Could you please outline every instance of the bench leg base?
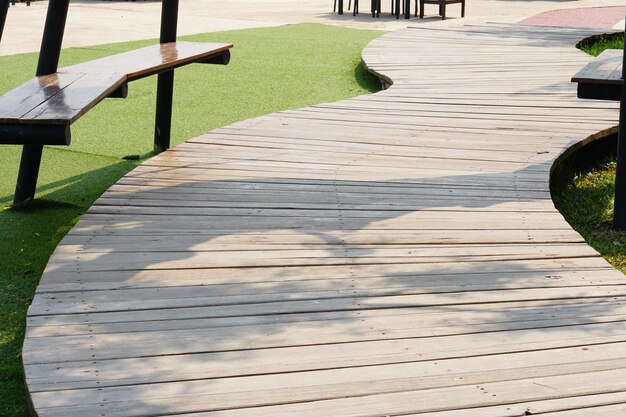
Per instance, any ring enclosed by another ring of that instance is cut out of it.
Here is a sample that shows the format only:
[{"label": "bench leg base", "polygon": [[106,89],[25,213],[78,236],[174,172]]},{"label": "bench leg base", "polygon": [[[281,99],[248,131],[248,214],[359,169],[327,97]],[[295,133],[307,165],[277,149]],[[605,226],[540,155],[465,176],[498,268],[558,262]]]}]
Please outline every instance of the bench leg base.
[{"label": "bench leg base", "polygon": [[174,70],[158,74],[157,87],[157,99],[155,123],[154,152],[159,153],[165,151],[170,147],[171,127],[174,80]]},{"label": "bench leg base", "polygon": [[35,192],[40,168],[43,149],[43,145],[24,145],[20,165],[14,199],[13,205],[16,207],[24,206],[34,199]]}]

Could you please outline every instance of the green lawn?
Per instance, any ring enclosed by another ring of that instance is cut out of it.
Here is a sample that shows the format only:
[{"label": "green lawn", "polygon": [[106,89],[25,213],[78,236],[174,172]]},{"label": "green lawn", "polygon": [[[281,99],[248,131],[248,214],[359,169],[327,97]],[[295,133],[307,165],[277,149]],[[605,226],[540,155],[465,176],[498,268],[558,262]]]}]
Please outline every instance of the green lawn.
[{"label": "green lawn", "polygon": [[[575,230],[579,232],[591,246],[599,252],[615,267],[626,273],[626,233],[614,230],[612,226],[615,180],[615,160],[613,154],[615,147],[598,143],[589,145],[579,152],[573,158],[583,159],[585,163],[578,165],[572,165],[571,158],[566,170],[570,172],[565,181],[559,181],[553,188],[553,197],[556,206]],[[618,34],[593,38],[580,44],[581,49],[590,54],[596,56],[607,48],[619,49],[624,47],[623,34]]]},{"label": "green lawn", "polygon": [[554,194],[555,205],[568,221],[585,239],[587,243],[603,255],[610,263],[626,274],[626,233],[612,229],[615,177],[615,161],[610,158],[602,163],[596,164],[591,168],[582,170],[574,176],[570,182]]},{"label": "green lawn", "polygon": [[[128,155],[151,156],[154,115],[156,78],[152,77],[130,84],[130,95],[126,100],[107,99],[73,126],[73,143],[69,148],[49,147],[45,148],[36,202],[24,210],[10,209],[19,159],[19,147],[0,146],[0,165],[3,169],[0,185],[0,225],[2,249],[0,253],[0,417],[21,417],[28,414],[20,359],[26,311],[47,260],[59,241],[97,197],[137,163],[121,159]],[[330,102],[375,91],[380,87],[378,81],[366,72],[360,62],[360,52],[369,41],[380,36],[381,32],[347,29],[329,26],[308,24],[198,35],[180,38],[185,40],[235,43],[229,66],[194,65],[177,70],[176,79],[172,144],[176,144],[217,127],[241,120],[290,108],[295,108],[322,102]],[[0,93],[6,92],[31,78],[36,66],[36,53],[0,58],[0,68],[5,69],[0,80]],[[151,44],[155,41],[136,42],[63,50],[61,65],[68,65]]]},{"label": "green lawn", "polygon": [[624,37],[623,33],[615,33],[613,34],[593,36],[582,41],[576,47],[593,56],[597,56],[606,49],[624,49]]}]

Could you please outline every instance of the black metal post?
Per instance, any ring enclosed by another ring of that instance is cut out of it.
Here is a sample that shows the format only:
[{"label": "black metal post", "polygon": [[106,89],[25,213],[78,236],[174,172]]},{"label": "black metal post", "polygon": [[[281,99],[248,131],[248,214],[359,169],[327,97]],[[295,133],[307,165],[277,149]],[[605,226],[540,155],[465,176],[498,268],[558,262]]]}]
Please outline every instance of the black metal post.
[{"label": "black metal post", "polygon": [[8,12],[9,4],[9,0],[0,0],[0,42],[2,38],[2,35],[5,25]]},{"label": "black metal post", "polygon": [[[614,228],[618,230],[626,230],[626,56],[623,52],[622,75],[622,79],[624,83],[621,88],[620,103],[619,125],[618,130],[618,145],[616,171],[615,196],[614,205]],[[625,33],[625,43],[626,41],[626,31]]]},{"label": "black metal post", "polygon": [[[36,75],[38,76],[52,74],[57,72],[63,37],[69,6],[69,0],[49,0],[48,9]],[[24,145],[20,165],[14,199],[14,205],[22,205],[28,202],[34,198],[41,161],[43,145]]]},{"label": "black metal post", "polygon": [[52,74],[57,72],[64,32],[69,6],[70,0],[50,0],[48,8],[46,20],[37,69],[37,76]]},{"label": "black metal post", "polygon": [[14,206],[20,206],[29,202],[34,198],[39,172],[42,157],[43,147],[42,145],[24,145],[22,152],[15,193],[13,202]]},{"label": "black metal post", "polygon": [[[173,99],[174,77],[174,69],[158,75],[157,86],[157,98],[155,124],[154,151],[158,153],[170,148],[171,127]],[[179,0],[163,0],[162,9],[160,43],[176,42],[178,8]]]}]

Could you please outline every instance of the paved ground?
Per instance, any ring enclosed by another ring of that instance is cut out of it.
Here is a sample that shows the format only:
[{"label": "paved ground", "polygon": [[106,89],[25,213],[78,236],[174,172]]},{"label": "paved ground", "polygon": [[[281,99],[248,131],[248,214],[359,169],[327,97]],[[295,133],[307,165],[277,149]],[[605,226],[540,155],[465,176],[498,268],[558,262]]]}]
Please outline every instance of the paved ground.
[{"label": "paved ground", "polygon": [[616,6],[614,7],[602,7],[588,8],[566,9],[555,10],[542,13],[523,20],[522,23],[536,25],[547,25],[573,27],[588,28],[609,28],[624,29],[624,17],[626,13],[626,6]]},{"label": "paved ground", "polygon": [[[463,23],[479,23],[492,21],[505,22],[516,22],[543,12],[558,9],[623,5],[623,0],[580,0],[576,1],[546,0],[529,1],[521,0],[468,0],[466,19],[454,18],[459,15],[458,5],[452,5],[449,14],[450,18],[443,23],[433,14],[424,19],[396,20],[387,14],[378,19],[373,19],[367,12],[355,17],[347,13],[340,17],[332,12],[332,0],[309,0],[305,2],[288,0],[181,0],[180,33],[187,34],[306,22],[313,22],[371,29],[392,30],[412,25],[454,26]],[[139,2],[84,0],[73,0],[69,17],[64,46],[82,46],[138,39],[144,39],[158,36],[158,26],[160,11],[160,2]],[[41,37],[47,2],[34,2],[29,8],[21,4],[11,8],[0,48],[0,55],[5,55],[38,50]],[[388,0],[383,2],[383,11],[389,11]],[[362,2],[361,10],[366,10],[367,2]]]}]

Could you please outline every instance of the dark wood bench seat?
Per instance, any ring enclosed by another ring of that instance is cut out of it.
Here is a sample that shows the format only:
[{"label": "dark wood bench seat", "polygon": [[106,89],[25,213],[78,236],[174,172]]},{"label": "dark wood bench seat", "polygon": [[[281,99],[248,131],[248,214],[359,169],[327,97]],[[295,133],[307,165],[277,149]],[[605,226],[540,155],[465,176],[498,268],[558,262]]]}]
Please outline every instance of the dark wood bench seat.
[{"label": "dark wood bench seat", "polygon": [[167,71],[192,63],[205,63],[228,64],[232,44],[180,42],[181,41],[155,45],[59,69],[57,73],[38,77],[9,92],[0,98],[0,144],[69,145],[71,137],[69,126],[103,99],[109,97],[126,97],[128,82]]},{"label": "dark wood bench seat", "polygon": [[610,100],[619,101],[621,88],[624,82],[622,76],[623,50],[615,49],[607,49],[573,76],[572,81],[578,83],[578,97],[588,99]]}]

